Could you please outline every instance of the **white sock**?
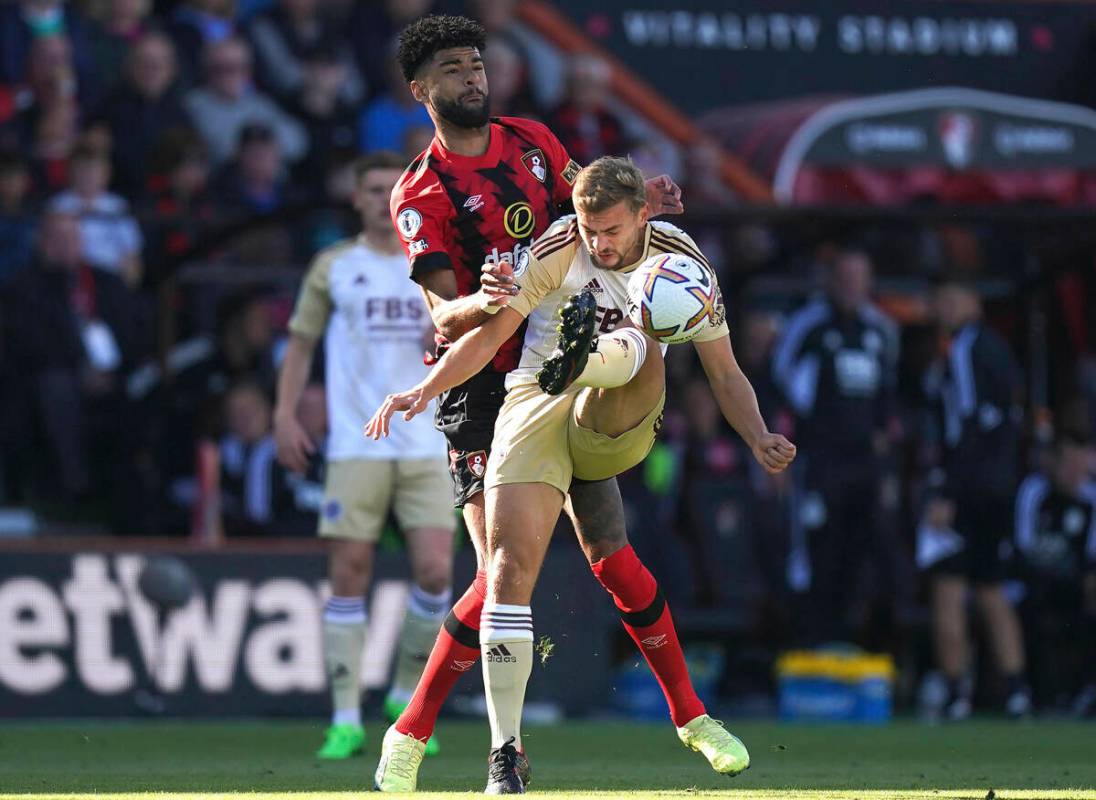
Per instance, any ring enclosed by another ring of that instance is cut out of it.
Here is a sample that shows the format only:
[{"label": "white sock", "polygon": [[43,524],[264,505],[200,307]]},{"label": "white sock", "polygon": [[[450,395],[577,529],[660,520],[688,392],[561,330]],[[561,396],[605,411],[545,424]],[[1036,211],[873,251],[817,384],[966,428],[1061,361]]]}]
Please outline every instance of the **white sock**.
[{"label": "white sock", "polygon": [[533,634],[531,608],[527,606],[496,604],[487,602],[481,612],[480,635],[484,680],[492,739],[491,748],[498,748],[513,737],[515,749],[521,750],[521,719],[526,687],[531,673],[533,656]]},{"label": "white sock", "polygon": [[645,360],[647,352],[647,337],[636,328],[622,328],[599,336],[596,351],[590,353],[586,367],[575,381],[576,385],[600,388],[614,388],[625,385],[635,377]]},{"label": "white sock", "polygon": [[428,593],[417,585],[412,585],[406,613],[401,631],[393,682],[387,696],[390,700],[403,704],[409,702],[423,671],[440,629],[451,606],[452,590],[448,588],[437,594]]},{"label": "white sock", "polygon": [[363,597],[330,597],[324,607],[322,624],[324,659],[332,694],[333,707],[332,724],[361,724],[361,706],[360,670],[365,639],[366,617]]}]

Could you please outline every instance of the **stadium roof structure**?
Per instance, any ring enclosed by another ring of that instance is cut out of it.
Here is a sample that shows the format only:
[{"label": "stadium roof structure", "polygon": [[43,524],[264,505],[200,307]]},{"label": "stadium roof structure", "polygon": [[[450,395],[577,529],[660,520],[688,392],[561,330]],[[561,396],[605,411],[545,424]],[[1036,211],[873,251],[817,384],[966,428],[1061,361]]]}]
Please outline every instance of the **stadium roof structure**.
[{"label": "stadium roof structure", "polygon": [[922,89],[867,97],[816,97],[712,110],[698,124],[772,187],[774,201],[787,206],[865,205],[878,206],[982,206],[1008,203],[1050,208],[1078,208],[1096,206],[1096,111],[1080,106],[955,87]]}]

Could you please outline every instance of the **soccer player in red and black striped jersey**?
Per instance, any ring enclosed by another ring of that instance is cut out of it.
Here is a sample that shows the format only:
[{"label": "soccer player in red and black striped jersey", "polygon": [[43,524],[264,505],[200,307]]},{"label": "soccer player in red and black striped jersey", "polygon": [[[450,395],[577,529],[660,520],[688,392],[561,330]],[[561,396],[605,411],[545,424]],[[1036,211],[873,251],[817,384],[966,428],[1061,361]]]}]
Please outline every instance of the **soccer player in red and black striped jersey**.
[{"label": "soccer player in red and black striped jersey", "polygon": [[[502,280],[520,279],[532,241],[569,209],[571,188],[579,168],[556,137],[542,124],[518,118],[491,118],[483,58],[485,34],[481,25],[461,16],[427,16],[410,25],[401,33],[398,60],[415,98],[426,106],[437,132],[429,148],[414,160],[393,191],[390,211],[411,262],[411,277],[421,285],[439,334],[439,349],[481,324],[500,307],[495,297],[480,291],[480,275],[487,268]],[[386,734],[374,784],[383,791],[414,791],[424,742],[431,736],[440,707],[459,676],[473,667],[480,654],[479,628],[487,587],[482,557],[486,535],[483,483],[496,418],[505,394],[504,375],[518,364],[523,333],[520,329],[483,372],[440,397],[435,420],[448,439],[456,497],[477,550],[480,568],[473,583],[455,605],[439,635],[419,683],[406,708]],[[663,688],[674,724],[680,727],[704,713],[704,706],[694,693],[669,611],[658,585],[627,542],[620,494],[615,480],[572,483],[568,512],[596,578],[611,594],[629,634],[643,653]],[[680,191],[666,175],[646,182],[650,214],[681,213]],[[492,753],[492,772],[503,768],[528,781],[527,761],[512,745]]]}]

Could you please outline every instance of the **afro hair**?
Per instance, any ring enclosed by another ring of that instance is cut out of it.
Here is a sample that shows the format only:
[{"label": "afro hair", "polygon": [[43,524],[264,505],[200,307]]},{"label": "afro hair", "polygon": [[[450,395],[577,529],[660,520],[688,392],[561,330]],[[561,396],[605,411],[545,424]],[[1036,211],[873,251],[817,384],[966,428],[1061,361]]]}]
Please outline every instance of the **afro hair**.
[{"label": "afro hair", "polygon": [[410,24],[399,35],[397,57],[404,76],[410,83],[420,68],[440,50],[458,47],[472,47],[484,51],[486,43],[486,32],[482,25],[468,17],[449,15],[429,15]]}]

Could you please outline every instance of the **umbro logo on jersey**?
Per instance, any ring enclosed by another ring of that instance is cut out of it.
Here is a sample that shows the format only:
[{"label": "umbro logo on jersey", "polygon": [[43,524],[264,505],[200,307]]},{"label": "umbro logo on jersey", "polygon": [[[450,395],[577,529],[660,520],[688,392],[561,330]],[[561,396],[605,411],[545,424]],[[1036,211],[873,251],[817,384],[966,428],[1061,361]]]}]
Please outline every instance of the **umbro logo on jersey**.
[{"label": "umbro logo on jersey", "polygon": [[488,662],[499,663],[516,663],[517,659],[508,649],[505,644],[499,644],[490,648],[486,659]]},{"label": "umbro logo on jersey", "polygon": [[461,673],[469,671],[475,664],[475,660],[453,660],[451,663],[450,668],[455,671],[461,672]]},{"label": "umbro logo on jersey", "polygon": [[482,195],[478,194],[468,197],[463,206],[473,213],[477,211],[485,205],[485,201],[482,200]]},{"label": "umbro logo on jersey", "polygon": [[667,634],[661,634],[642,639],[642,643],[645,649],[652,650],[657,649],[663,646],[667,643]]},{"label": "umbro logo on jersey", "polygon": [[588,290],[595,294],[599,294],[604,293],[604,290],[596,278],[593,278],[584,288],[584,290]]}]

